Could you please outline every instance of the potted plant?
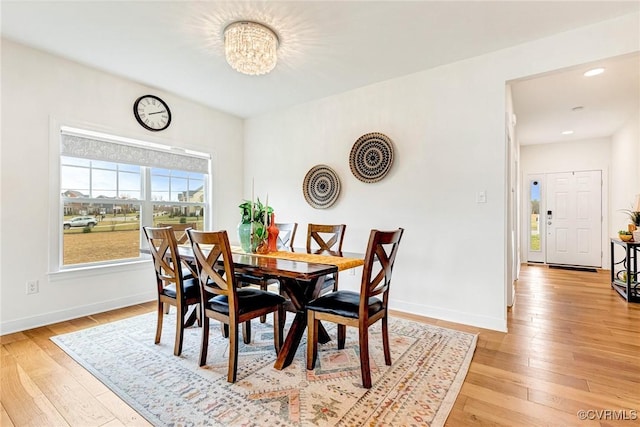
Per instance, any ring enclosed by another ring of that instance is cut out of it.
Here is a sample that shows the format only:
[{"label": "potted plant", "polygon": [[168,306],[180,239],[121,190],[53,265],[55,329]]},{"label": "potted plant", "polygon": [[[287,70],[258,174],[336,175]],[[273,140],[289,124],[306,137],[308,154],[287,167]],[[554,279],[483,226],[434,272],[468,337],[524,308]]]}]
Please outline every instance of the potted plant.
[{"label": "potted plant", "polygon": [[640,194],[638,194],[634,205],[632,205],[631,209],[625,209],[621,210],[628,215],[630,222],[628,225],[628,231],[632,232],[640,228]]},{"label": "potted plant", "polygon": [[629,229],[629,231],[633,231],[636,229],[640,228],[640,211],[632,210],[623,210],[628,216],[630,220],[630,226],[632,225],[631,229]]},{"label": "potted plant", "polygon": [[241,212],[241,221],[238,226],[238,235],[242,249],[248,253],[255,253],[258,246],[268,237],[267,228],[268,217],[273,213],[273,208],[262,203],[258,197],[257,202],[245,201],[239,205]]}]

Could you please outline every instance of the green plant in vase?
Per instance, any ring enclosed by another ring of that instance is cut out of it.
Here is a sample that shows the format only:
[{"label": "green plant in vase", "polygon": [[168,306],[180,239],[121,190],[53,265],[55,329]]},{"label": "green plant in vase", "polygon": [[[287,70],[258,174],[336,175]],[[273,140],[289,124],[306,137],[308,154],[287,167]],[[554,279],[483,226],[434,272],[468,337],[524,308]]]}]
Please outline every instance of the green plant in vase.
[{"label": "green plant in vase", "polygon": [[631,209],[623,209],[622,211],[629,217],[630,223],[627,230],[631,232],[640,229],[640,194],[638,194],[634,205],[632,205]]},{"label": "green plant in vase", "polygon": [[640,228],[640,211],[630,210],[623,210],[628,216],[632,224],[639,228]]},{"label": "green plant in vase", "polygon": [[268,219],[273,211],[273,208],[262,203],[258,197],[257,202],[245,201],[239,205],[241,212],[241,221],[238,227],[238,235],[242,249],[248,253],[255,253],[259,245],[268,238],[267,225]]}]

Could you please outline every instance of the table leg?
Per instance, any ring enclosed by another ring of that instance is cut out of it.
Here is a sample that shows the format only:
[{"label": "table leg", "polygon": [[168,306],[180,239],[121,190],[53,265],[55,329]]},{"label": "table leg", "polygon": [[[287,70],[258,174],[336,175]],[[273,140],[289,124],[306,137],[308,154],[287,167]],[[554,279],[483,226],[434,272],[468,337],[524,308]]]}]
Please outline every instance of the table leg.
[{"label": "table leg", "polygon": [[199,305],[195,303],[191,312],[186,319],[184,325],[184,327],[190,327],[194,325],[199,318],[198,314],[199,312]]},{"label": "table leg", "polygon": [[293,322],[276,360],[274,367],[280,371],[291,364],[307,325],[307,320],[305,312],[296,312]]},{"label": "table leg", "polygon": [[324,327],[320,321],[318,321],[318,342],[324,344],[330,341],[331,339],[329,335]]}]

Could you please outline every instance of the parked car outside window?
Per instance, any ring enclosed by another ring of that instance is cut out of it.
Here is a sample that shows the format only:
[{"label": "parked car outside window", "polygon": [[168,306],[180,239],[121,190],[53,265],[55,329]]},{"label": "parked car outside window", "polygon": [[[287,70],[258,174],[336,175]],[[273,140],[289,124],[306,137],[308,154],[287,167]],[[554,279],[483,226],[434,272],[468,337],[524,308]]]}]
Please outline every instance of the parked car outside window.
[{"label": "parked car outside window", "polygon": [[67,221],[64,221],[63,224],[64,229],[68,229],[72,227],[86,227],[93,228],[98,222],[96,218],[92,216],[80,216],[78,217],[74,217]]}]

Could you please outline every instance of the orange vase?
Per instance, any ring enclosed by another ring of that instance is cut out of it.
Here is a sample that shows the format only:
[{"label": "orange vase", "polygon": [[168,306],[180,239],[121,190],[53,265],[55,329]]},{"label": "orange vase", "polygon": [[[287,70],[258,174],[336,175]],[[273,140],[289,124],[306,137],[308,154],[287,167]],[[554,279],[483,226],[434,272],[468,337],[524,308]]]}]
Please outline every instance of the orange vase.
[{"label": "orange vase", "polygon": [[279,230],[275,224],[275,213],[271,213],[270,223],[267,229],[268,235],[268,244],[269,252],[275,252],[278,250],[277,245],[277,241]]}]

